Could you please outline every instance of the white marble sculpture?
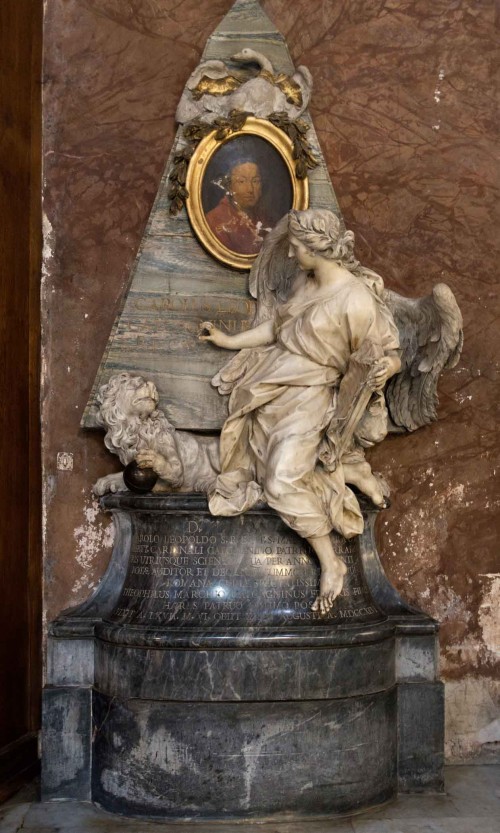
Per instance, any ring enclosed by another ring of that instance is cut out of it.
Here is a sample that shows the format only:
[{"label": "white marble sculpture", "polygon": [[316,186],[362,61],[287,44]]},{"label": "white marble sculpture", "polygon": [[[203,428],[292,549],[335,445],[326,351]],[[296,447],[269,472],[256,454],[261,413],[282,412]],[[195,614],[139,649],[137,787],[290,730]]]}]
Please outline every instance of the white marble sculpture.
[{"label": "white marble sculpture", "polygon": [[[187,432],[176,431],[163,412],[157,409],[159,398],[155,384],[140,377],[123,372],[113,376],[98,392],[97,401],[99,405],[98,423],[107,430],[104,441],[109,451],[117,455],[124,467],[135,459],[141,468],[152,468],[159,477],[154,492],[207,492],[212,488],[219,469],[219,449],[218,438],[207,436],[196,436]],[[97,496],[126,489],[122,472],[100,477],[92,488]]]},{"label": "white marble sculpture", "polygon": [[451,290],[441,283],[430,298],[412,301],[385,290],[381,277],[360,265],[353,255],[354,234],[344,230],[338,218],[328,210],[291,211],[269,236],[251,272],[250,287],[259,304],[253,329],[231,336],[205,321],[199,338],[238,352],[212,381],[222,394],[230,393],[229,414],[220,438],[221,472],[209,497],[210,511],[217,516],[243,513],[264,497],[290,527],[309,542],[321,564],[320,592],[312,608],[326,615],[342,588],[346,567],[334,551],[329,532],[335,530],[348,539],[363,530],[363,517],[351,483],[381,508],[385,502],[383,483],[372,471],[363,449],[383,440],[389,428],[389,413],[401,429],[413,430],[435,418],[437,376],[443,368],[459,361],[462,319]]},{"label": "white marble sculpture", "polygon": [[262,53],[247,47],[232,56],[231,62],[243,65],[257,65],[257,72],[247,71],[235,71],[227,64],[219,60],[212,60],[201,62],[189,78],[176,112],[176,119],[179,124],[184,124],[196,118],[209,122],[219,117],[226,117],[234,110],[244,111],[260,118],[267,118],[273,113],[285,113],[292,120],[297,119],[307,108],[312,93],[312,77],[306,66],[300,66],[292,76],[276,73],[272,64]]},{"label": "white marble sculpture", "polygon": [[[173,429],[162,412],[156,410],[158,395],[152,383],[122,372],[99,390],[99,421],[107,430],[105,444],[125,465],[135,458],[141,468],[152,467],[160,479],[155,491],[207,492],[212,515],[239,515],[264,500],[315,550],[321,565],[320,590],[312,609],[326,615],[342,588],[346,566],[335,553],[330,536],[332,529],[349,539],[363,531],[363,517],[352,485],[383,509],[387,493],[385,481],[373,472],[365,457],[365,449],[383,440],[389,430],[411,431],[436,419],[437,381],[442,370],[457,363],[462,345],[462,317],[450,288],[439,283],[430,297],[409,300],[384,288],[383,278],[358,263],[353,254],[354,233],[344,230],[337,216],[328,210],[290,211],[268,236],[250,274],[250,292],[257,300],[257,312],[251,330],[231,336],[205,321],[201,326],[200,339],[237,352],[212,381],[222,395],[230,394],[229,415],[219,440],[215,437],[200,437]],[[100,478],[93,490],[98,494],[125,488],[121,474]]]}]

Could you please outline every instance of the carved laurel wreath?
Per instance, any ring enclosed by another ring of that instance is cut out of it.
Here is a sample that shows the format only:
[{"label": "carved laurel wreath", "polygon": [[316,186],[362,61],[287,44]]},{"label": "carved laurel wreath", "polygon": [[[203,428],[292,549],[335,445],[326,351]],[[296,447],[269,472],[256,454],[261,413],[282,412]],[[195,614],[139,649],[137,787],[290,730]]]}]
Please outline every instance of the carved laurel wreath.
[{"label": "carved laurel wreath", "polygon": [[[199,119],[192,120],[183,130],[183,137],[186,143],[184,147],[174,156],[172,169],[169,178],[169,185],[168,196],[170,203],[169,213],[173,216],[177,215],[184,206],[189,195],[186,187],[186,180],[189,163],[199,143],[204,138],[215,130],[215,138],[219,141],[223,141],[233,133],[243,128],[250,113],[233,109],[227,118],[221,117],[215,119],[213,123],[206,123]],[[295,161],[295,169],[297,178],[301,180],[306,179],[308,170],[314,168],[319,164],[319,160],[314,156],[306,135],[310,126],[304,119],[290,120],[285,112],[278,112],[270,115],[268,119],[271,123],[283,131],[291,140],[293,147],[292,154]]]}]

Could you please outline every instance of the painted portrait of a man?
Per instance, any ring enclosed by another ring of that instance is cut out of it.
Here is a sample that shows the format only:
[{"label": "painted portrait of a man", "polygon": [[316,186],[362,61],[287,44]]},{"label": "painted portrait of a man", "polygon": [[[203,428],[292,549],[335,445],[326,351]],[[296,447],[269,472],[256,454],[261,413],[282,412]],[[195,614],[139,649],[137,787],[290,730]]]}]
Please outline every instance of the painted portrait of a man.
[{"label": "painted portrait of a man", "polygon": [[203,188],[202,199],[206,222],[218,241],[229,250],[241,255],[257,255],[265,238],[279,220],[292,206],[293,192],[289,174],[285,164],[277,151],[265,140],[252,136],[240,136],[222,146],[212,159],[206,171]]},{"label": "painted portrait of a man", "polygon": [[243,254],[257,254],[261,247],[264,237],[272,228],[272,221],[264,212],[261,205],[262,189],[262,177],[260,169],[256,162],[249,159],[234,165],[225,177],[226,193],[215,208],[207,213],[206,219],[209,226],[221,243],[231,250]]}]

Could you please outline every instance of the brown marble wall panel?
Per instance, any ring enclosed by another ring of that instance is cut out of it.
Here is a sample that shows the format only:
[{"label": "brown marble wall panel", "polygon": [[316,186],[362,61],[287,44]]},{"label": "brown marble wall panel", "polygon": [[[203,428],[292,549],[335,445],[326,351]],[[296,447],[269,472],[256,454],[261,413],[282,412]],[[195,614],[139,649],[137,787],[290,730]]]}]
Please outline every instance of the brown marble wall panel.
[{"label": "brown marble wall panel", "polygon": [[[425,295],[438,280],[450,283],[464,312],[466,340],[461,364],[442,380],[439,422],[410,436],[392,438],[372,453],[373,466],[385,473],[393,489],[393,506],[379,519],[380,546],[387,572],[405,596],[442,621],[442,665],[450,696],[449,755],[459,759],[495,747],[492,726],[500,697],[499,551],[500,449],[498,434],[500,336],[498,278],[499,252],[498,74],[500,34],[492,2],[429,0],[263,0],[263,7],[285,35],[295,63],[309,66],[315,82],[311,111],[346,224],[355,231],[359,259],[382,274],[389,286],[408,295]],[[62,608],[82,600],[101,575],[109,555],[111,534],[90,496],[91,482],[114,467],[98,436],[79,431],[79,421],[119,304],[174,134],[173,114],[184,83],[197,61],[208,36],[231,5],[231,0],[46,0],[44,89],[46,237],[44,291],[44,456],[46,476],[46,617],[51,620]],[[73,453],[73,472],[56,470],[57,451]]]}]

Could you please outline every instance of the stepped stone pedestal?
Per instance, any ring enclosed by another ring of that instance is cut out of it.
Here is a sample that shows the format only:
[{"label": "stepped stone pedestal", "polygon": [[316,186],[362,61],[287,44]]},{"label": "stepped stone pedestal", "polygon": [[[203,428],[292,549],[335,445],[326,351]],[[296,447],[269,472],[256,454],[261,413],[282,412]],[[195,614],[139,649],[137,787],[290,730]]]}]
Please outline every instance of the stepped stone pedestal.
[{"label": "stepped stone pedestal", "polygon": [[335,545],[349,567],[345,587],[329,618],[310,612],[319,582],[319,565],[306,544],[266,507],[236,518],[213,518],[202,495],[140,496],[124,493],[104,497],[101,504],[115,516],[116,540],[109,568],[94,595],[77,609],[64,613],[51,625],[48,650],[48,679],[43,698],[43,799],[93,800],[111,812],[168,819],[200,818],[307,817],[348,814],[388,801],[400,791],[442,790],[443,744],[443,687],[437,679],[437,623],[405,605],[382,571],[373,538],[374,510],[365,509],[366,533],[350,542],[334,535]]}]

